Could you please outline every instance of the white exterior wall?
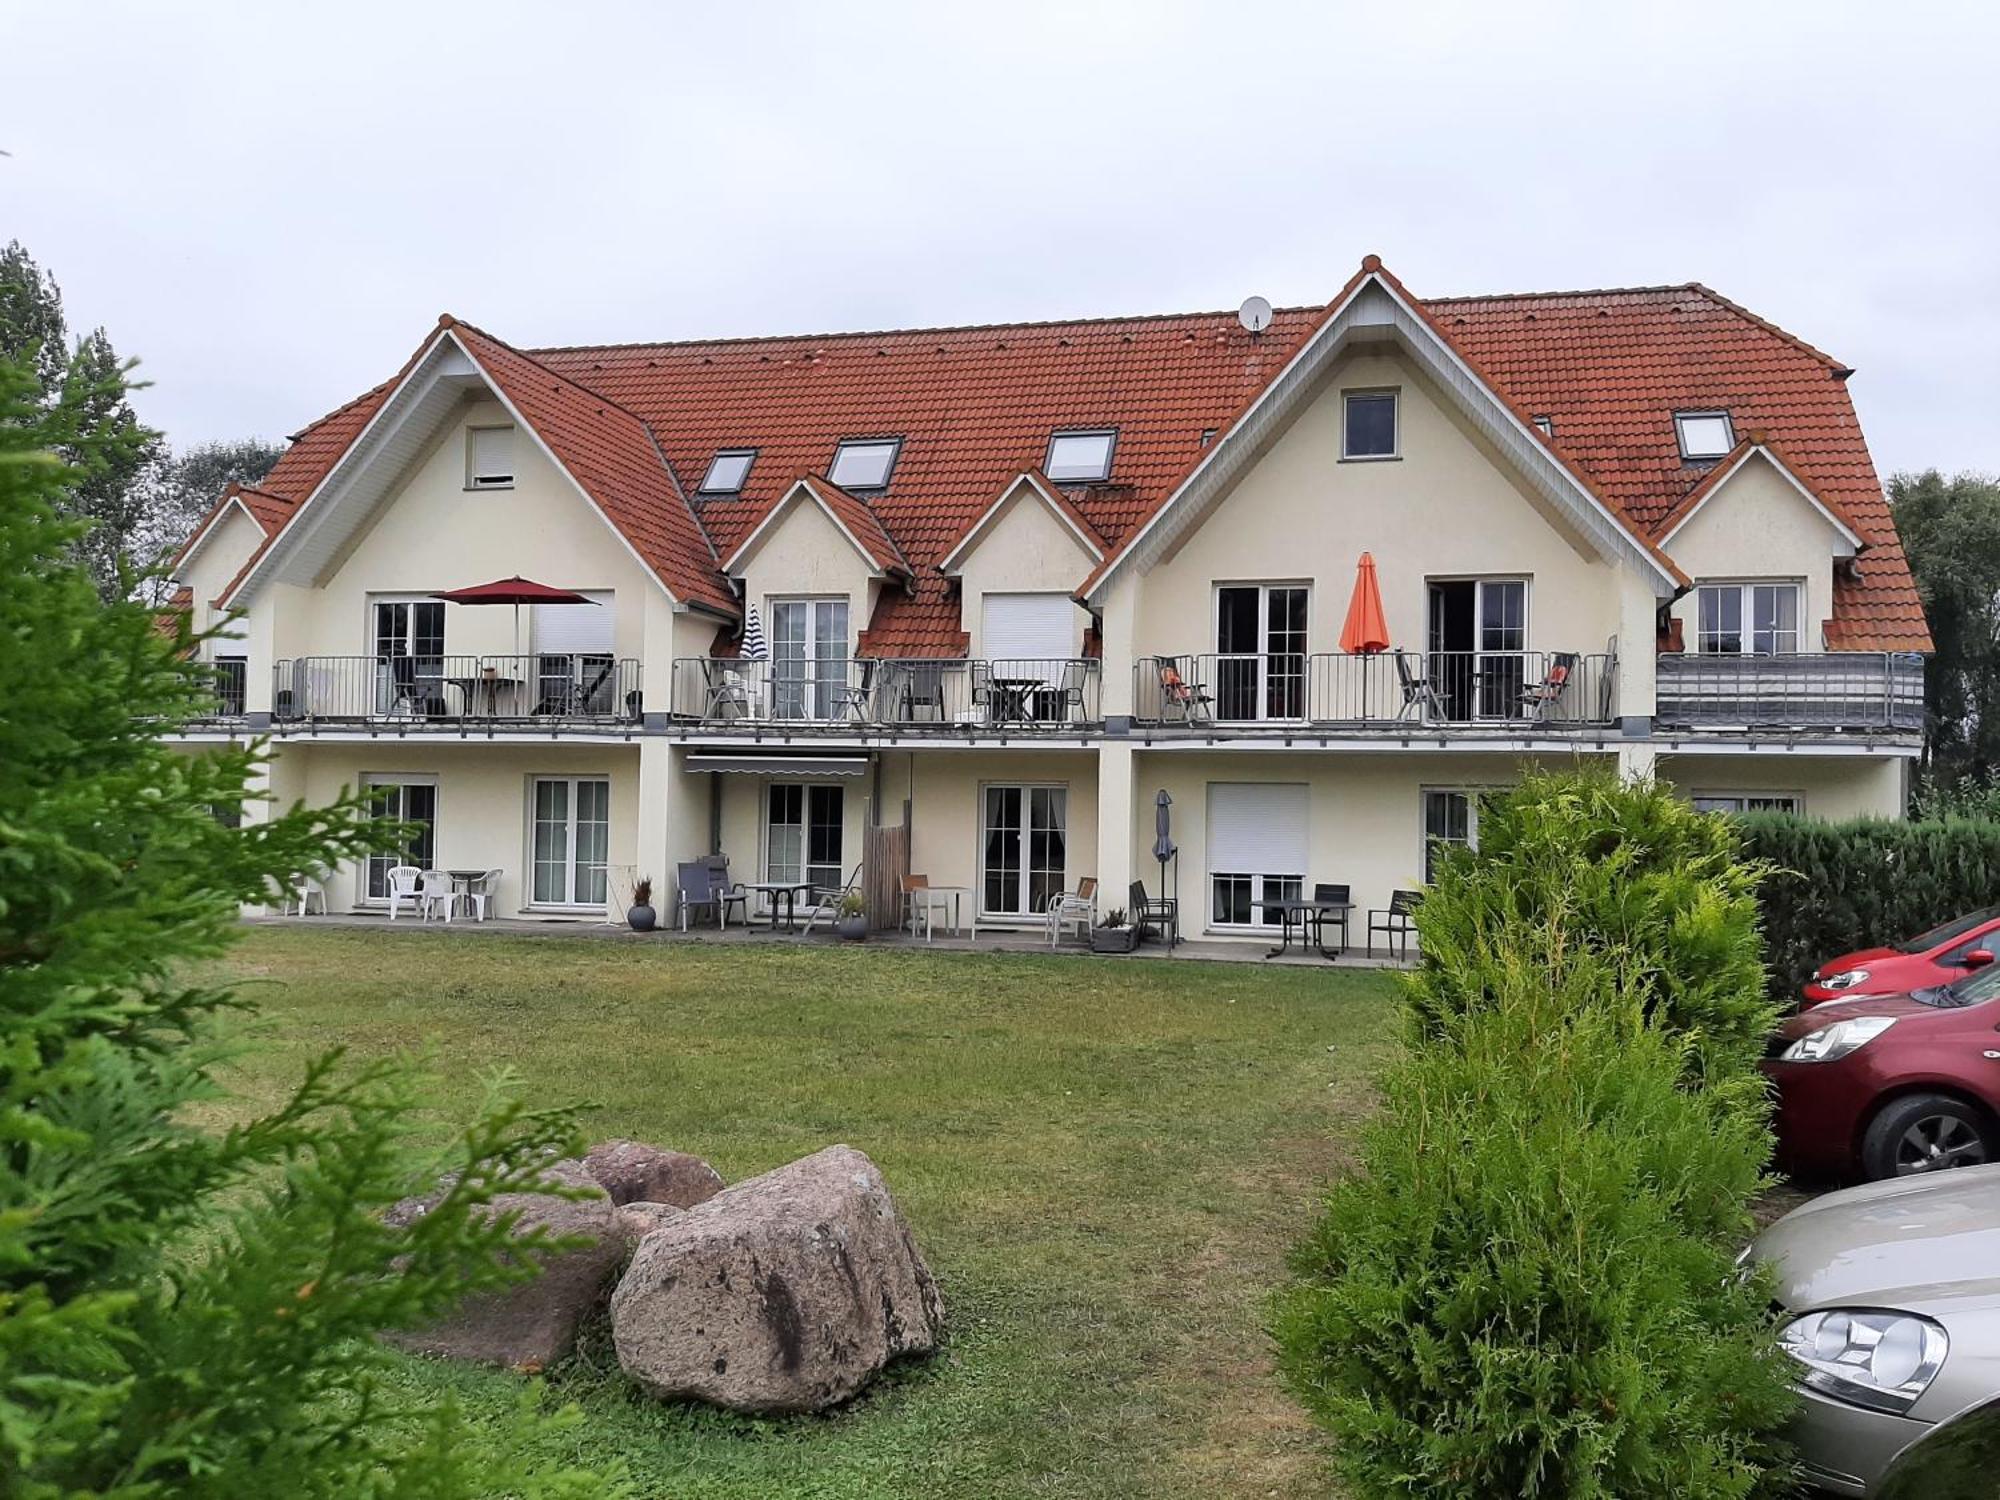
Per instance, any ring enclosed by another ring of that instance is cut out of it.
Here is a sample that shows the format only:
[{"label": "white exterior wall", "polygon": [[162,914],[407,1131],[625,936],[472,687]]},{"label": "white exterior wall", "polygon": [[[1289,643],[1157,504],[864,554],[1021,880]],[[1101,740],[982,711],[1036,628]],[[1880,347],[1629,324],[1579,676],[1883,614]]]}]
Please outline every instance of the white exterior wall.
[{"label": "white exterior wall", "polygon": [[[1528,650],[1601,652],[1622,626],[1619,570],[1600,560],[1588,543],[1511,474],[1505,461],[1477,438],[1399,354],[1369,351],[1340,361],[1287,431],[1171,555],[1138,581],[1135,617],[1136,651],[1142,655],[1210,652],[1216,648],[1214,588],[1220,582],[1289,582],[1310,584],[1309,650],[1335,652],[1363,550],[1374,554],[1392,644],[1422,650],[1427,642],[1429,579],[1475,576],[1529,578]],[[1342,461],[1342,391],[1398,388],[1399,459]],[[1620,641],[1623,652],[1653,647],[1650,628],[1643,642]]]},{"label": "white exterior wall", "polygon": [[853,655],[856,635],[867,627],[878,585],[872,569],[832,519],[815,503],[794,500],[738,571],[742,579],[745,605],[754,604],[760,611],[768,640],[772,630],[771,600],[775,598],[843,598],[849,601],[847,655]]},{"label": "white exterior wall", "polygon": [[231,582],[264,539],[262,527],[248,515],[240,504],[232,504],[212,527],[202,545],[175,576],[191,589],[190,624],[195,631],[203,631],[218,623],[226,612],[215,609],[213,601]]},{"label": "white exterior wall", "polygon": [[[1824,648],[1823,624],[1831,616],[1835,555],[1851,551],[1832,524],[1761,455],[1752,457],[1713,492],[1667,543],[1667,551],[1694,581],[1797,581],[1803,584],[1799,622],[1799,650],[1816,653]],[[1695,650],[1698,600],[1692,591],[1674,604],[1672,614],[1683,622],[1685,648]]]},{"label": "white exterior wall", "polygon": [[1860,756],[1813,756],[1804,750],[1779,753],[1737,754],[1659,754],[1655,775],[1689,796],[1770,793],[1788,793],[1801,797],[1805,815],[1835,821],[1858,817],[1902,818],[1906,813],[1911,758],[1888,753]]},{"label": "white exterior wall", "polygon": [[[984,599],[988,593],[1073,593],[1096,564],[1072,529],[1052,512],[1046,503],[1019,487],[964,562],[960,572],[962,593],[962,626],[971,636],[969,655],[976,659],[987,655],[983,641]],[[1083,634],[1091,618],[1079,605],[1074,608],[1072,654],[1081,652]]]}]

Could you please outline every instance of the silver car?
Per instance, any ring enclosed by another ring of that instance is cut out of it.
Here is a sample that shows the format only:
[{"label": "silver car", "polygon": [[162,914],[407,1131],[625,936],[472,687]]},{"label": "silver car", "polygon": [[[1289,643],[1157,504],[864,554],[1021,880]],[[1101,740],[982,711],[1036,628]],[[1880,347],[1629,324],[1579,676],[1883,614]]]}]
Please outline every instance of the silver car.
[{"label": "silver car", "polygon": [[[1934,1176],[1895,1178],[1825,1195],[1774,1222],[1753,1244],[1746,1258],[1775,1267],[1779,1300],[1789,1317],[1782,1345],[1798,1366],[1803,1406],[1793,1434],[1810,1479],[1838,1495],[1887,1497],[1923,1489],[1927,1500],[1987,1500],[2000,1495],[2000,1468],[1965,1468],[1963,1454],[2000,1438],[2000,1165],[1959,1169]],[[1945,1467],[1979,1477],[1970,1489],[1919,1478]]]}]

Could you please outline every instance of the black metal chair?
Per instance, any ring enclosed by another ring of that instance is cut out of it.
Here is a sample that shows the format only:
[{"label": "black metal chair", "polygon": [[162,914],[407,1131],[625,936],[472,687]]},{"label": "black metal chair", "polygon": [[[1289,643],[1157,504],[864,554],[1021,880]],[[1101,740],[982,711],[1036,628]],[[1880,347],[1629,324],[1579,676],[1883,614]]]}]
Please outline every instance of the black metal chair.
[{"label": "black metal chair", "polygon": [[903,664],[900,690],[897,698],[898,716],[902,722],[934,722],[945,722],[944,681],[946,662],[917,662]]},{"label": "black metal chair", "polygon": [[1214,719],[1214,700],[1199,680],[1191,680],[1182,670],[1182,657],[1156,657],[1156,664],[1163,722],[1170,712],[1177,713],[1181,721],[1187,723],[1212,723]]},{"label": "black metal chair", "polygon": [[1343,883],[1316,883],[1313,898],[1317,905],[1316,922],[1320,930],[1319,935],[1320,947],[1325,948],[1325,927],[1330,923],[1337,924],[1340,930],[1340,948],[1344,951],[1350,946],[1351,886]]},{"label": "black metal chair", "polygon": [[1400,957],[1407,962],[1409,935],[1415,931],[1414,916],[1421,899],[1421,891],[1397,890],[1392,893],[1390,907],[1383,909],[1371,909],[1368,916],[1367,953],[1372,958],[1374,935],[1378,932],[1385,934],[1385,951],[1400,942]]},{"label": "black metal chair", "polygon": [[733,881],[730,874],[728,854],[716,853],[707,856],[703,862],[708,868],[711,879],[711,892],[721,907],[722,926],[726,927],[729,909],[733,906],[740,910],[744,924],[748,926],[750,921],[748,905],[749,893],[741,883]]},{"label": "black metal chair", "polygon": [[1178,899],[1168,897],[1150,898],[1142,880],[1134,880],[1128,889],[1128,919],[1139,932],[1142,942],[1149,931],[1162,935],[1171,949],[1178,944]]},{"label": "black metal chair", "polygon": [[1444,705],[1427,675],[1411,666],[1411,653],[1398,649],[1393,653],[1404,703],[1397,717],[1405,720],[1415,716],[1424,722],[1447,717]]}]

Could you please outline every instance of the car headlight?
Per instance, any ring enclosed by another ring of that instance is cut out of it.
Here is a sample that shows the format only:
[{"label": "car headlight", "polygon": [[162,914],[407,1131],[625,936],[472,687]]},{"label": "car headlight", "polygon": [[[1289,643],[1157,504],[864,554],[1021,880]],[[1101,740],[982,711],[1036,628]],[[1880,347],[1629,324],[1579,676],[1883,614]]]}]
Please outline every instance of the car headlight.
[{"label": "car headlight", "polygon": [[1839,1309],[1808,1314],[1788,1324],[1780,1333],[1781,1348],[1805,1370],[1801,1382],[1809,1388],[1868,1409],[1897,1414],[1906,1413],[1930,1385],[1944,1362],[1950,1345],[1945,1329],[1927,1318],[1895,1312]]},{"label": "car headlight", "polygon": [[1829,1062],[1845,1057],[1889,1029],[1897,1018],[1892,1016],[1866,1016],[1843,1019],[1809,1033],[1793,1042],[1781,1055],[1781,1060],[1793,1062]]},{"label": "car headlight", "polygon": [[1822,987],[1831,990],[1846,990],[1857,986],[1869,979],[1869,971],[1865,969],[1854,969],[1837,973],[1818,981]]}]

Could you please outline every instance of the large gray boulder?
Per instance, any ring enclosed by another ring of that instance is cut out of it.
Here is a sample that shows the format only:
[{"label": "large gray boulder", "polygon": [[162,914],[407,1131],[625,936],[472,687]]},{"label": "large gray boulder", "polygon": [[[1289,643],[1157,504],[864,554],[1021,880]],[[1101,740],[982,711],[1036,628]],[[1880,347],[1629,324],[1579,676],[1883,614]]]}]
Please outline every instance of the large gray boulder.
[{"label": "large gray boulder", "polygon": [[611,1140],[591,1147],[583,1162],[595,1181],[606,1190],[615,1206],[650,1201],[689,1208],[718,1194],[725,1186],[723,1178],[708,1164],[696,1156],[626,1140]]},{"label": "large gray boulder", "polygon": [[863,1152],[839,1144],[737,1185],[665,1222],[642,1240],[611,1300],[612,1333],[620,1365],[630,1377],[660,1397],[697,1399],[744,1412],[785,1413],[822,1410],[851,1398],[893,1358],[936,1348],[944,1316],[938,1289],[878,1170]]},{"label": "large gray boulder", "polygon": [[[506,1289],[467,1296],[448,1315],[423,1328],[385,1332],[385,1340],[411,1352],[468,1360],[533,1373],[573,1352],[580,1323],[598,1306],[632,1242],[632,1231],[618,1221],[610,1197],[578,1160],[553,1161],[540,1175],[546,1184],[586,1193],[581,1199],[542,1193],[505,1194],[493,1199],[491,1213],[519,1212],[516,1238],[538,1227],[555,1237],[584,1237],[593,1242],[587,1247],[554,1254],[535,1252],[543,1269],[534,1279]],[[383,1217],[391,1225],[406,1226],[434,1207],[442,1191],[394,1205]]]}]

